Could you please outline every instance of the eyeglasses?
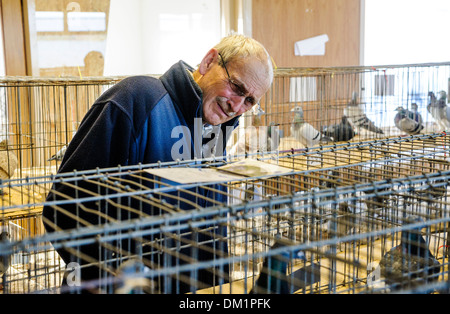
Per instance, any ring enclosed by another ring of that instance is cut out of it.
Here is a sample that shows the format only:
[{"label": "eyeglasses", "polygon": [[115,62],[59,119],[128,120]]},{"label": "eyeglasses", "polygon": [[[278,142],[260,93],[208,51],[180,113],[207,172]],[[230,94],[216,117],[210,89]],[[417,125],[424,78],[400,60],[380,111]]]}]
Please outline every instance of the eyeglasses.
[{"label": "eyeglasses", "polygon": [[244,105],[249,109],[251,108],[258,103],[254,97],[247,95],[249,94],[244,86],[240,83],[232,79],[229,73],[225,64],[225,62],[221,54],[219,52],[219,55],[222,61],[222,64],[227,74],[228,80],[230,87],[235,95],[239,97],[245,97]]}]

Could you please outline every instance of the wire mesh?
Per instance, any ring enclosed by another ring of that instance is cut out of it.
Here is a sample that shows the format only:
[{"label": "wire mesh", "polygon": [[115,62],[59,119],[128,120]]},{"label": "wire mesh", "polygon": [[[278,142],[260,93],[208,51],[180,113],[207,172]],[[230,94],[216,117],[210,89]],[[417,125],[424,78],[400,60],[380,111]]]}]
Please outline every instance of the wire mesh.
[{"label": "wire mesh", "polygon": [[[180,172],[191,169],[218,169],[233,162],[222,158],[194,164],[185,162],[108,169],[4,181],[2,188],[13,191],[17,189],[46,194],[55,182],[79,189],[80,196],[62,199],[3,205],[3,224],[11,223],[15,217],[6,214],[21,212],[32,217],[43,205],[51,208],[59,219],[65,215],[75,222],[74,228],[20,238],[13,235],[11,243],[1,243],[2,257],[12,256],[13,263],[3,277],[4,293],[33,292],[58,293],[67,289],[81,289],[99,293],[114,293],[122,282],[121,267],[128,260],[142,262],[144,271],[135,271],[131,277],[146,279],[140,288],[155,293],[250,293],[261,274],[268,273],[276,281],[276,272],[265,264],[270,257],[290,256],[286,273],[278,281],[287,285],[289,293],[352,293],[445,291],[448,283],[448,262],[447,237],[450,218],[447,209],[447,190],[450,174],[448,158],[441,145],[446,145],[447,136],[441,133],[422,139],[415,137],[401,138],[411,149],[402,151],[404,156],[392,158],[399,143],[395,140],[388,144],[372,143],[365,148],[358,142],[342,151],[362,155],[360,150],[369,151],[376,145],[391,145],[390,155],[343,165],[322,166],[303,170],[296,169],[297,156],[287,153],[276,161],[280,165],[292,165],[284,175],[264,175],[221,181],[179,184],[154,174],[154,170],[168,169]],[[381,257],[401,241],[401,230],[412,230],[418,223],[405,223],[410,216],[421,217],[422,234],[432,254],[440,264],[439,270],[419,285],[412,278],[399,289],[380,275],[377,267]],[[76,281],[77,273],[95,265],[98,277],[94,280]],[[59,256],[59,250],[69,251],[74,258],[69,268]],[[82,193],[86,182],[98,187],[100,192]],[[94,223],[84,219],[82,212],[94,213],[98,220]],[[331,152],[325,151],[307,152],[317,159]],[[100,253],[94,256],[85,254],[84,248],[93,247]],[[77,216],[67,211],[67,204],[76,204]],[[218,193],[226,193],[226,203],[216,202]],[[60,286],[64,272],[72,285]],[[304,259],[293,258],[299,251],[304,252]],[[261,162],[268,164],[276,162],[270,158]],[[336,160],[341,151],[334,150]],[[201,201],[206,201],[208,206],[200,206]],[[281,292],[280,287],[271,292]]]},{"label": "wire mesh", "polygon": [[[261,126],[267,127],[273,124],[279,127],[281,133],[284,137],[280,144],[280,149],[317,146],[319,142],[313,144],[302,141],[292,131],[291,127],[294,115],[292,111],[296,106],[303,109],[304,120],[319,132],[330,131],[331,126],[340,125],[344,116],[348,119],[354,132],[333,138],[331,142],[372,140],[395,136],[412,135],[399,129],[394,122],[398,106],[414,112],[413,106],[417,106],[417,115],[421,117],[423,127],[421,134],[440,132],[446,130],[441,124],[442,117],[427,109],[431,99],[431,91],[437,98],[441,91],[448,93],[448,80],[450,76],[448,63],[434,63],[429,64],[398,65],[354,67],[305,68],[277,69],[272,87],[261,101],[261,107],[265,114],[256,117],[251,112],[246,115],[240,135],[241,143],[247,132],[247,146],[238,150],[254,152],[265,148],[263,140],[251,139],[258,135]],[[367,121],[372,122],[373,126],[367,129]],[[445,97],[445,104],[449,101]]]}]

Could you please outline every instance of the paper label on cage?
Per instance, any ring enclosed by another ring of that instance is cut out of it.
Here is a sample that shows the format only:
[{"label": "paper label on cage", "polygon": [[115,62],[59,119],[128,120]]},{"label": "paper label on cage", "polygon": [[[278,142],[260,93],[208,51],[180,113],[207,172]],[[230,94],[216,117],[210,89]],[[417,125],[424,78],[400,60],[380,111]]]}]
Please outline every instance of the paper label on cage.
[{"label": "paper label on cage", "polygon": [[267,163],[259,161],[252,159],[247,159],[240,161],[223,166],[219,167],[218,169],[232,173],[241,175],[249,177],[255,177],[271,175],[280,175],[288,173],[293,171],[291,169],[272,164]]},{"label": "paper label on cage", "polygon": [[144,170],[153,175],[175,182],[183,184],[195,183],[202,182],[229,182],[244,178],[239,175],[222,172],[216,169],[206,168],[192,168],[182,167],[180,168],[162,168],[150,169]]}]

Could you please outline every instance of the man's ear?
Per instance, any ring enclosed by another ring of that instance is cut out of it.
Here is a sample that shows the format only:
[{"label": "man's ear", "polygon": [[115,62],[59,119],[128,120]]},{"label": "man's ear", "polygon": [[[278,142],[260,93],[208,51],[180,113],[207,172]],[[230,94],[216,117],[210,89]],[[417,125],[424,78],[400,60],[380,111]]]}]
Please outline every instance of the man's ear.
[{"label": "man's ear", "polygon": [[201,75],[205,75],[209,70],[217,61],[219,55],[218,54],[218,50],[214,48],[212,48],[205,56],[201,62],[199,67],[198,69]]}]

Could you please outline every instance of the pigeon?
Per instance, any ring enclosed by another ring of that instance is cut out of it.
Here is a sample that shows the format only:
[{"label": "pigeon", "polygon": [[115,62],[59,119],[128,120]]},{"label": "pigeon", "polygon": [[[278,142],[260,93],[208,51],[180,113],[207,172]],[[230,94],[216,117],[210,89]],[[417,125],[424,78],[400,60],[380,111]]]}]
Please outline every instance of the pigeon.
[{"label": "pigeon", "polygon": [[362,128],[372,132],[380,134],[384,134],[382,130],[378,127],[368,118],[360,104],[359,105],[357,101],[358,93],[353,91],[352,99],[344,110],[344,114],[348,119],[353,126],[358,129]]},{"label": "pigeon", "polygon": [[151,270],[140,260],[136,259],[130,259],[119,265],[121,266],[117,269],[116,276],[117,281],[115,282],[114,289],[114,294],[144,294],[157,293],[157,289],[155,283],[151,280],[146,277]]},{"label": "pigeon", "polygon": [[[305,253],[301,250],[294,251],[290,250],[287,250],[279,254],[267,256],[264,260],[260,275],[256,281],[250,293],[251,294],[287,294],[291,293],[290,284],[291,279],[289,275],[287,275],[288,263],[294,258],[306,261]],[[278,241],[277,240],[271,249],[275,249],[286,246]]]},{"label": "pigeon", "polygon": [[67,149],[67,147],[65,144],[59,151],[46,161],[51,161],[55,160],[58,161],[62,161],[62,160]]},{"label": "pigeon", "polygon": [[352,139],[356,134],[354,130],[347,117],[343,115],[340,123],[329,126],[324,126],[322,130],[323,134],[329,137],[331,137],[337,142],[344,141],[348,141]]},{"label": "pigeon", "polygon": [[[3,277],[8,270],[10,266],[11,262],[11,255],[5,255],[1,254],[0,257],[0,277]],[[11,237],[9,232],[4,230],[0,234],[0,243],[9,242],[11,241]],[[4,288],[2,284],[0,284],[0,288]]]},{"label": "pigeon", "polygon": [[412,103],[411,106],[412,111],[407,110],[401,106],[396,109],[397,113],[394,118],[394,122],[396,127],[401,131],[406,133],[410,135],[418,134],[424,129],[423,120],[421,114],[417,110],[418,107],[416,103]]},{"label": "pigeon", "polygon": [[[410,230],[406,230],[402,231],[400,244],[394,247],[383,256],[379,264],[381,276],[385,278],[386,283],[392,290],[411,289],[417,288],[424,284],[429,283],[438,279],[438,275],[441,270],[441,265],[430,251],[426,242],[421,233],[421,227]],[[424,222],[420,217],[410,216],[405,219],[405,224]]]},{"label": "pigeon", "polygon": [[433,92],[429,92],[428,95],[430,99],[429,103],[427,106],[427,110],[435,120],[438,126],[440,131],[442,131],[450,129],[450,108],[447,104],[447,93],[444,91],[440,91],[438,100]]},{"label": "pigeon", "polygon": [[306,147],[312,147],[317,145],[321,143],[334,141],[332,139],[322,134],[311,125],[304,120],[304,115],[303,110],[300,106],[296,106],[290,111],[294,113],[294,117],[291,124],[291,135],[302,144]]}]

